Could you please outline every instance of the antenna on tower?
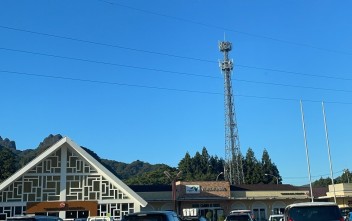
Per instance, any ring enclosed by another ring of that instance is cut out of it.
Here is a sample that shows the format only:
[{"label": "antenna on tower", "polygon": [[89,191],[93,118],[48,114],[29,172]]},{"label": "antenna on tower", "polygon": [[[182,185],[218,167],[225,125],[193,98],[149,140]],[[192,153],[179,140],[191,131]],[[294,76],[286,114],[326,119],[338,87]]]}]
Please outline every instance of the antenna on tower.
[{"label": "antenna on tower", "polygon": [[[229,59],[228,55],[232,48],[232,43],[227,41],[219,42],[219,50],[224,53],[223,61],[220,61],[219,65],[222,72],[224,76],[225,112],[225,154],[224,177],[232,184],[244,184],[244,177],[242,161],[242,157],[240,147],[235,109],[232,88],[231,73],[233,69],[233,61]],[[224,34],[224,40],[225,38],[225,32]]]}]

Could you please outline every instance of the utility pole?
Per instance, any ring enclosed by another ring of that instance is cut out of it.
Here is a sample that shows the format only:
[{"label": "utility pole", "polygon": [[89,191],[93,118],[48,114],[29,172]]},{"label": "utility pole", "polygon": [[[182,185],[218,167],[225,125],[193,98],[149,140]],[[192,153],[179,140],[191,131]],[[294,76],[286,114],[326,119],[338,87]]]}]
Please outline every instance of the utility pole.
[{"label": "utility pole", "polygon": [[164,171],[164,174],[170,179],[172,186],[172,196],[173,206],[174,211],[178,214],[177,202],[176,193],[176,182],[177,180],[180,176],[182,172],[183,171],[179,171],[175,176],[173,176],[167,171]]}]

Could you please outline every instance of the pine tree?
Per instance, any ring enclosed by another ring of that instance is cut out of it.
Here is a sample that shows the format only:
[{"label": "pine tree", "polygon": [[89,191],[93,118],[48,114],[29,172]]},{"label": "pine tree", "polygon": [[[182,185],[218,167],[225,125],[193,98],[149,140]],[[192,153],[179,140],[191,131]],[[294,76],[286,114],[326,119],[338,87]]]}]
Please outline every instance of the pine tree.
[{"label": "pine tree", "polygon": [[261,172],[261,168],[260,164],[256,158],[254,152],[251,148],[248,148],[245,159],[243,160],[244,164],[244,169],[245,183],[248,184],[255,184],[260,183],[262,179]]},{"label": "pine tree", "polygon": [[271,160],[268,151],[265,149],[264,149],[262,157],[262,163],[261,161],[262,166],[262,170],[263,182],[266,183],[277,183],[275,182],[281,183],[282,179],[276,166]]}]

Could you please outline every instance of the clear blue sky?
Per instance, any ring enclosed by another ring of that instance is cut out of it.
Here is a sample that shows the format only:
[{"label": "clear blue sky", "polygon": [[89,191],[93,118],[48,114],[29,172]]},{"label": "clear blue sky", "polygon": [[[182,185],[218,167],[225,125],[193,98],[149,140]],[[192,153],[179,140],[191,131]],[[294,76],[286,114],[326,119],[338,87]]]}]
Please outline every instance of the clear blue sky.
[{"label": "clear blue sky", "polygon": [[226,38],[234,46],[229,56],[234,60],[233,87],[241,149],[244,155],[250,146],[259,160],[265,147],[279,170],[284,182],[296,185],[309,183],[299,100],[303,101],[312,176],[313,180],[330,175],[321,101],[325,101],[325,107],[333,167],[335,177],[341,175],[343,169],[351,169],[352,81],[352,17],[350,1],[206,1],[173,0],[167,1],[124,0],[27,1],[1,0],[0,5],[0,73],[1,101],[0,136],[15,140],[19,150],[34,148],[49,134],[61,134],[69,137],[80,145],[90,148],[103,158],[129,163],[138,159],[152,164],[163,163],[176,167],[187,151],[192,155],[206,147],[210,155],[225,156],[224,141],[224,113],[223,78],[217,62],[222,56],[218,49],[218,41]]}]

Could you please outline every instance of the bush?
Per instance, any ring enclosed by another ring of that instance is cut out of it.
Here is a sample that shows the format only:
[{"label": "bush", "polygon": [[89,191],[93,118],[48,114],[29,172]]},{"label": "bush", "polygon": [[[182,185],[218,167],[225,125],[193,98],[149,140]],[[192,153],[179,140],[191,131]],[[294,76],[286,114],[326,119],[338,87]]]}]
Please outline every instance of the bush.
[{"label": "bush", "polygon": [[206,217],[208,221],[211,221],[212,219],[212,213],[213,212],[209,211],[206,213]]}]

